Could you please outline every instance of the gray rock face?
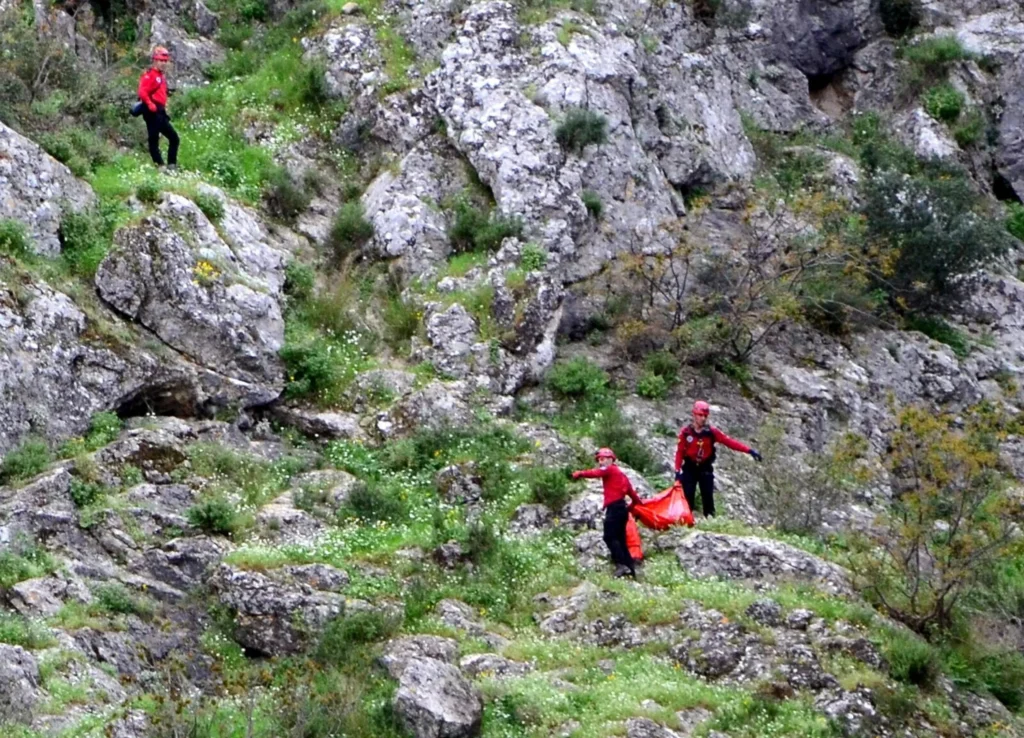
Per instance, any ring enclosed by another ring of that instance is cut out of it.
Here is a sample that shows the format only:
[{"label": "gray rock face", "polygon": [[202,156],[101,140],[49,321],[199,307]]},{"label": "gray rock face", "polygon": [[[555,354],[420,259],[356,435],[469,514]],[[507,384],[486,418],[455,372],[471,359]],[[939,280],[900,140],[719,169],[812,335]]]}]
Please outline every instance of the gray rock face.
[{"label": "gray rock face", "polygon": [[296,654],[308,647],[331,619],[341,614],[344,609],[344,598],[337,594],[318,591],[305,591],[298,586],[284,585],[262,574],[240,570],[222,564],[214,573],[209,583],[221,603],[235,612],[236,636],[242,645],[268,655]]},{"label": "gray rock face", "polygon": [[145,551],[137,570],[179,591],[184,594],[204,581],[208,571],[219,562],[230,548],[226,543],[215,538],[203,537],[183,538],[173,540],[159,548],[152,548]]},{"label": "gray rock face", "polygon": [[784,543],[764,539],[697,532],[682,541],[677,551],[677,557],[681,566],[694,576],[769,582],[791,581],[815,584],[834,594],[852,594],[846,571],[839,567]]},{"label": "gray rock face", "polygon": [[865,41],[865,26],[871,3],[866,0],[800,0],[774,4],[773,54],[776,59],[786,62],[808,76],[830,75],[849,66],[855,52]]},{"label": "gray rock face", "polygon": [[626,721],[626,734],[627,738],[679,738],[679,734],[647,718],[632,718]]},{"label": "gray rock face", "polygon": [[0,722],[31,723],[33,710],[41,698],[38,666],[34,657],[27,651],[20,647],[0,644]]},{"label": "gray rock face", "polygon": [[499,677],[512,676],[520,676],[529,672],[533,668],[528,664],[515,662],[495,654],[482,653],[468,655],[459,660],[459,667],[463,672],[473,677],[486,676],[495,676]]},{"label": "gray rock face", "polygon": [[440,661],[444,663],[453,664],[458,656],[459,647],[457,642],[452,639],[436,636],[421,635],[398,638],[389,642],[384,653],[380,658],[380,663],[393,678],[398,679],[410,662],[419,659],[430,659]]},{"label": "gray rock face", "polygon": [[433,658],[421,658],[410,661],[399,677],[399,687],[393,702],[395,712],[405,727],[417,738],[468,738],[479,734],[482,719],[483,705],[479,692],[462,675],[456,667]]},{"label": "gray rock face", "polygon": [[115,236],[115,246],[97,270],[96,285],[101,297],[117,310],[154,332],[162,341],[199,364],[235,382],[251,386],[253,403],[266,402],[276,397],[283,385],[283,370],[277,354],[283,343],[283,321],[274,285],[249,274],[220,239],[212,242],[222,247],[216,251],[194,246],[175,232],[164,218],[153,215],[138,226],[121,229]]},{"label": "gray rock face", "polygon": [[1011,185],[1018,197],[1024,198],[1024,59],[1019,59],[1004,77],[1001,85],[1005,103],[1004,110],[999,122],[999,140],[997,152],[997,164],[1002,175]]},{"label": "gray rock face", "polygon": [[56,614],[67,601],[85,603],[93,599],[82,581],[61,573],[56,573],[50,576],[22,581],[12,586],[7,594],[7,598],[12,607],[23,615],[30,617],[46,617]]},{"label": "gray rock face", "polygon": [[[208,38],[192,38],[187,32],[180,28],[176,18],[165,11],[156,14],[151,20],[150,45],[159,44],[167,47],[174,63],[172,73],[172,83],[199,84],[205,79],[204,70],[212,64],[223,62],[225,58],[225,51],[217,44]],[[202,18],[203,24],[208,28],[215,25],[208,10],[206,14],[197,13],[197,19]],[[169,106],[169,112],[173,115],[173,102]]]},{"label": "gray rock face", "polygon": [[385,437],[405,434],[424,428],[437,430],[448,427],[463,427],[473,423],[473,415],[468,405],[461,397],[466,388],[458,383],[443,383],[435,381],[418,391],[404,398],[378,420],[377,429]]},{"label": "gray rock face", "polygon": [[34,252],[47,256],[56,256],[61,248],[58,233],[62,212],[83,210],[95,204],[96,198],[90,187],[74,177],[69,169],[48,155],[41,147],[0,123],[0,219],[14,219],[24,224],[31,239]]}]

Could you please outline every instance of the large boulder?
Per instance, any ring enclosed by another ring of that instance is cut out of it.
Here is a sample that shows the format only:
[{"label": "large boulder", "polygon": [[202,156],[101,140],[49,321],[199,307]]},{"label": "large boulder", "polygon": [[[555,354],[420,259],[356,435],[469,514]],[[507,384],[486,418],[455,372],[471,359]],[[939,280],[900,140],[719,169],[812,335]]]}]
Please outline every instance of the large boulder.
[{"label": "large boulder", "polygon": [[763,583],[790,582],[814,584],[834,594],[853,594],[847,572],[840,567],[787,544],[762,538],[697,532],[684,539],[676,550],[680,566],[697,578],[715,577]]},{"label": "large boulder", "polygon": [[393,701],[395,712],[405,727],[417,738],[468,738],[478,735],[481,727],[483,708],[482,698],[474,686],[468,682],[456,667],[433,658],[421,658],[410,661],[399,677],[399,686]]},{"label": "large boulder", "polygon": [[32,654],[20,647],[0,644],[0,723],[7,725],[11,723],[29,723],[32,719],[33,709],[40,700],[40,677],[37,663]]},{"label": "large boulder", "polygon": [[344,598],[336,593],[316,591],[307,586],[282,583],[260,573],[241,570],[222,563],[215,571],[209,581],[209,585],[216,594],[220,603],[234,612],[237,640],[246,647],[268,655],[281,655],[301,652],[313,643],[330,620],[340,615],[344,609]]},{"label": "large boulder", "polygon": [[248,389],[248,404],[262,404],[276,398],[283,386],[283,369],[278,354],[285,338],[275,270],[271,270],[272,280],[245,268],[247,264],[224,241],[214,237],[213,227],[197,209],[192,213],[201,227],[192,232],[195,245],[177,232],[166,218],[155,214],[136,226],[122,228],[115,236],[115,245],[98,269],[95,282],[101,297],[115,309],[154,332],[163,342],[199,365],[222,376],[228,383]]},{"label": "large boulder", "polygon": [[1001,84],[1004,103],[1002,115],[999,121],[999,137],[996,160],[1000,173],[1009,183],[1019,198],[1024,198],[1024,58],[1018,60],[1004,77]]},{"label": "large boulder", "polygon": [[62,212],[83,210],[95,204],[96,198],[90,187],[74,177],[69,169],[48,155],[40,146],[0,123],[0,219],[14,219],[25,225],[32,240],[32,247],[37,253],[47,256],[57,256],[61,248],[58,234]]}]

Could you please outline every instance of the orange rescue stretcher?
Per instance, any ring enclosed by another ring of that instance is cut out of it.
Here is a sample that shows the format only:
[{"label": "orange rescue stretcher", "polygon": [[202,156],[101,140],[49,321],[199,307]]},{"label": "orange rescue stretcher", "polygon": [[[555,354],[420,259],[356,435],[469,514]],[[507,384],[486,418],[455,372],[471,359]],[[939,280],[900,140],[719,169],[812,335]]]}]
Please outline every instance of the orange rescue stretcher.
[{"label": "orange rescue stretcher", "polygon": [[658,495],[647,500],[643,504],[631,506],[626,532],[627,545],[632,558],[636,561],[643,560],[643,555],[637,520],[646,527],[657,530],[663,530],[673,525],[684,524],[691,528],[694,524],[694,518],[680,485],[677,481],[675,484]]}]

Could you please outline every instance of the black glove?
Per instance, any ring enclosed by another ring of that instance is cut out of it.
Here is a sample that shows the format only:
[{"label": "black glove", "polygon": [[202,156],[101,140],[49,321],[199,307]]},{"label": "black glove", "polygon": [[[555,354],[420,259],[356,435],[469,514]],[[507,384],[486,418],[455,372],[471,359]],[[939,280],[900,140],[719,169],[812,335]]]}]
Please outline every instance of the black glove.
[{"label": "black glove", "polygon": [[680,470],[675,472],[675,480],[681,483],[683,482],[683,478],[684,476],[682,470]]},{"label": "black glove", "polygon": [[757,462],[761,462],[762,458],[761,454],[755,449],[750,449],[749,453]]}]

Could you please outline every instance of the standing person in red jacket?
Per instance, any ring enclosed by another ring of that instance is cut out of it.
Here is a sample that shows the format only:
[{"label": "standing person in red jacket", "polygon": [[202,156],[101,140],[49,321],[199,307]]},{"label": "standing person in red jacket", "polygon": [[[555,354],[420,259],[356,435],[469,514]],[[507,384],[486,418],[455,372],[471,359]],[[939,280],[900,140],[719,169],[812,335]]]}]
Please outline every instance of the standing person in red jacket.
[{"label": "standing person in red jacket", "polygon": [[166,111],[168,92],[166,74],[166,68],[171,56],[164,46],[155,46],[152,55],[152,65],[140,78],[138,88],[138,97],[145,107],[143,116],[147,126],[149,151],[156,166],[164,166],[159,145],[159,137],[162,133],[169,141],[167,165],[171,168],[176,168],[179,138]]},{"label": "standing person in red jacket", "polygon": [[641,500],[635,491],[629,479],[614,463],[616,459],[614,452],[608,448],[600,448],[595,455],[599,468],[573,472],[572,479],[589,478],[598,478],[602,479],[604,496],[603,503],[605,513],[603,538],[617,566],[613,576],[620,577],[630,574],[635,579],[636,575],[634,562],[629,552],[626,540],[626,530],[628,518],[627,495],[634,504],[641,504]]},{"label": "standing person in red jacket", "polygon": [[710,408],[707,402],[696,401],[692,412],[693,422],[681,429],[679,434],[674,467],[677,479],[681,484],[690,509],[694,510],[696,489],[699,484],[702,500],[702,507],[705,517],[715,516],[713,463],[715,459],[715,443],[720,443],[735,451],[749,454],[759,463],[762,458],[759,452],[732,438],[708,423]]}]

